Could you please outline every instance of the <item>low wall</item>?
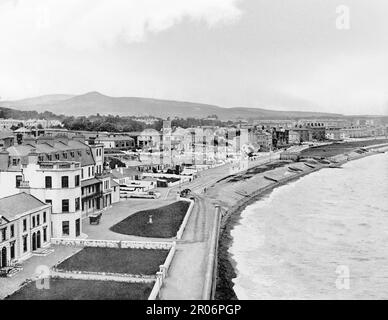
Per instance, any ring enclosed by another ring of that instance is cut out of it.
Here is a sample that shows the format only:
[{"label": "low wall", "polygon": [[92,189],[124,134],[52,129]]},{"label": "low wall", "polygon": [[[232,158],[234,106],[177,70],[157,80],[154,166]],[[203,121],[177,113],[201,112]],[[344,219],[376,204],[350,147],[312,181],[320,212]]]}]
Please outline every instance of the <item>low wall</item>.
[{"label": "low wall", "polygon": [[51,275],[60,278],[71,279],[88,280],[111,281],[121,282],[140,283],[153,283],[156,279],[156,275],[147,275],[125,274],[103,272],[79,271],[59,269],[53,266],[52,270]]},{"label": "low wall", "polygon": [[157,272],[156,276],[156,280],[153,288],[148,299],[149,300],[155,300],[159,297],[160,291],[163,285],[163,282],[167,275],[174,256],[176,251],[176,244],[174,241],[173,244],[167,257],[163,265],[160,266],[160,268],[159,272]]},{"label": "low wall", "polygon": [[210,251],[208,257],[207,267],[206,270],[205,281],[202,294],[202,300],[210,300],[214,298],[217,276],[217,271],[218,249],[219,236],[221,221],[221,211],[219,206],[216,206],[212,232],[211,236],[210,245]]},{"label": "low wall", "polygon": [[190,202],[190,205],[188,209],[180,227],[177,233],[176,237],[179,241],[181,239],[185,228],[191,215],[192,210],[194,205],[194,201],[185,198],[181,198],[178,200],[182,201],[186,201]]},{"label": "low wall", "polygon": [[166,242],[136,241],[127,241],[105,240],[79,239],[52,238],[51,238],[51,243],[54,245],[59,245],[81,247],[90,247],[113,248],[122,248],[145,249],[158,249],[169,250],[174,245],[170,242]]}]

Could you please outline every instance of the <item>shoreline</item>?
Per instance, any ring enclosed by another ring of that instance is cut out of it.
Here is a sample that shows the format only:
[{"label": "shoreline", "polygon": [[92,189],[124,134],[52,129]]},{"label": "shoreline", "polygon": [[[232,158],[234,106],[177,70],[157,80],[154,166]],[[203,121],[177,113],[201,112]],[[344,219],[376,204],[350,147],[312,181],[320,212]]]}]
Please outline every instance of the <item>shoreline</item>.
[{"label": "shoreline", "polygon": [[[237,203],[227,210],[226,214],[222,218],[220,229],[218,256],[218,273],[216,287],[215,300],[238,300],[235,292],[233,288],[235,283],[233,281],[237,276],[235,269],[237,264],[229,250],[233,240],[230,232],[240,223],[241,218],[241,214],[245,208],[251,204],[256,202],[268,195],[275,189],[281,186],[288,184],[314,172],[316,172],[324,168],[328,168],[328,166],[320,165],[307,171],[288,177],[282,179],[277,182],[260,189],[250,194],[248,198],[241,199]],[[378,154],[381,152],[371,150],[367,154],[357,155],[351,158],[347,157],[347,160],[340,161],[337,165],[342,165],[351,161],[357,160]],[[374,149],[378,150],[382,148],[388,149],[386,145],[384,146],[370,146],[370,149]]]}]

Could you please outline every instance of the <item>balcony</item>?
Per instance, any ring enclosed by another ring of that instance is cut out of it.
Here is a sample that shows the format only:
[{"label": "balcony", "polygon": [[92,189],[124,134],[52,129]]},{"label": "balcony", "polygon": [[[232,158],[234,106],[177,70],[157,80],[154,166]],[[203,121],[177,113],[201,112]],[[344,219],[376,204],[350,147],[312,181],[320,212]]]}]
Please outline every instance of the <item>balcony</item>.
[{"label": "balcony", "polygon": [[78,162],[67,162],[60,161],[56,162],[39,162],[39,166],[41,170],[59,170],[76,169],[80,168],[80,163]]}]

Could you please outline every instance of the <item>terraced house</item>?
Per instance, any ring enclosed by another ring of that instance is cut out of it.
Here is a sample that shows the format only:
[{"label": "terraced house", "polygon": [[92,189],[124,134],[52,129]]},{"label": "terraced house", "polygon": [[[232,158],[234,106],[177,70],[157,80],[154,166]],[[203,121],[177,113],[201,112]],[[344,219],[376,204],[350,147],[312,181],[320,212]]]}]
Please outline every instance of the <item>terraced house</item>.
[{"label": "terraced house", "polygon": [[71,138],[64,136],[42,136],[38,138],[25,138],[21,145],[15,145],[0,151],[0,198],[24,192],[35,197],[44,203],[51,205],[52,211],[51,217],[52,229],[52,237],[58,238],[63,237],[77,238],[82,236],[82,217],[103,209],[106,204],[103,197],[109,198],[110,189],[106,187],[103,194],[103,179],[96,178],[103,174],[104,146],[99,144],[90,145],[86,144],[84,136],[78,135]]}]

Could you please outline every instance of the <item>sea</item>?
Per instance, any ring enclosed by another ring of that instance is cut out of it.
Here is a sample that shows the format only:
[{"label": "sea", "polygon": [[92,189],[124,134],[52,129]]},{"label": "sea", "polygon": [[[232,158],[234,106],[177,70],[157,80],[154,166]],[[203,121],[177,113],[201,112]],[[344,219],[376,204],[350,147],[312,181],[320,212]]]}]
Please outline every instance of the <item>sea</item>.
[{"label": "sea", "polygon": [[388,299],[388,152],[364,158],[346,163],[342,168],[327,168],[308,175],[275,189],[267,196],[245,208],[241,214],[241,218],[231,231],[232,242],[228,252],[234,261],[237,277],[233,280],[235,293],[239,299]]}]

